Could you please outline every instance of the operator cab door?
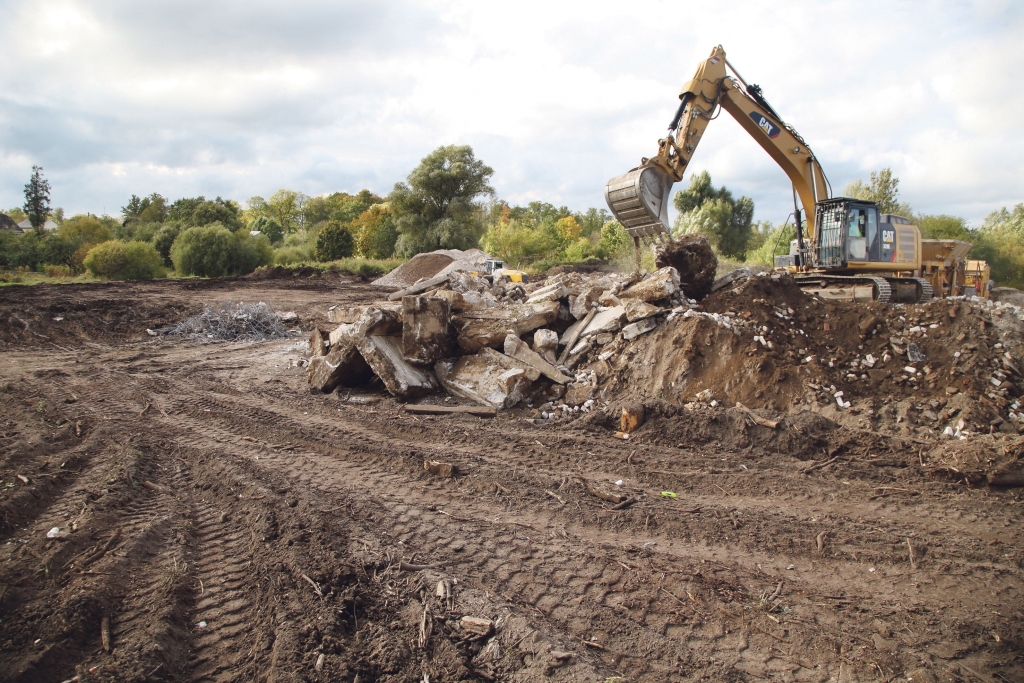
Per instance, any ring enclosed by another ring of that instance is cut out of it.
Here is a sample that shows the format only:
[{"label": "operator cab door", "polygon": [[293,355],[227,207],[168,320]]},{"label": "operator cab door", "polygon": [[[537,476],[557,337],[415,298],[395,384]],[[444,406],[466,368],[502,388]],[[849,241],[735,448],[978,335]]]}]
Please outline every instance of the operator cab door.
[{"label": "operator cab door", "polygon": [[887,260],[881,253],[881,237],[878,210],[876,206],[863,205],[851,203],[848,207],[846,220],[847,230],[847,261],[868,261],[875,262]]}]

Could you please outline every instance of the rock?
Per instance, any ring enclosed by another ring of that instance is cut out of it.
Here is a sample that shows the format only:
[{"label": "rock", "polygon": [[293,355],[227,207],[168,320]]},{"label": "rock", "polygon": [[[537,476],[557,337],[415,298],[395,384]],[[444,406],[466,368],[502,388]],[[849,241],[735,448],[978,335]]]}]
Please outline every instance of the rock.
[{"label": "rock", "polygon": [[565,403],[572,407],[578,406],[593,398],[597,390],[596,386],[590,384],[576,383],[568,385],[564,399]]},{"label": "rock", "polygon": [[434,297],[444,298],[449,302],[450,310],[453,311],[460,311],[465,310],[469,307],[462,293],[446,289],[442,289],[430,294]]},{"label": "rock", "polygon": [[526,301],[530,304],[551,301],[556,301],[565,298],[569,296],[569,289],[560,281],[541,288],[533,292]]},{"label": "rock", "polygon": [[680,291],[680,280],[679,275],[675,268],[669,266],[659,270],[647,278],[629,288],[620,295],[621,299],[633,298],[645,301],[653,301],[667,298]]},{"label": "rock", "polygon": [[653,330],[657,327],[657,321],[653,318],[648,318],[629,324],[622,328],[622,338],[628,341]]},{"label": "rock", "polygon": [[631,404],[622,407],[620,419],[620,431],[624,433],[630,433],[642,425],[645,420],[645,411],[642,404]]},{"label": "rock", "polygon": [[310,354],[314,357],[327,355],[329,343],[329,332],[316,327],[311,334],[309,342]]},{"label": "rock", "polygon": [[603,311],[598,312],[584,329],[580,336],[584,338],[604,333],[615,333],[619,331],[626,319],[626,312],[624,306],[616,306]]},{"label": "rock", "polygon": [[556,352],[559,341],[559,338],[556,332],[546,329],[539,329],[534,332],[533,350],[548,362],[552,364],[556,363]]},{"label": "rock", "polygon": [[311,358],[307,367],[307,376],[310,386],[327,394],[340,386],[360,386],[372,377],[372,371],[358,351],[356,343],[351,340],[344,340],[332,345],[326,356],[315,356]]},{"label": "rock", "polygon": [[455,321],[459,327],[458,336],[458,344],[464,353],[473,353],[485,347],[497,348],[503,346],[505,337],[510,333],[518,336],[547,325],[556,320],[560,302],[550,301],[529,305],[520,305],[477,312],[465,312],[456,316]]},{"label": "rock", "polygon": [[570,310],[573,316],[578,320],[583,319],[593,306],[599,300],[603,290],[598,287],[592,286],[583,289],[579,295],[574,299]]},{"label": "rock", "polygon": [[564,365],[571,370],[576,367],[593,347],[592,342],[585,340],[580,342],[579,342],[570,350],[570,354]]},{"label": "rock", "polygon": [[607,332],[603,332],[605,333],[600,333],[592,337],[594,341],[597,345],[605,345],[611,343],[614,339],[614,334]]},{"label": "rock", "polygon": [[362,339],[358,345],[359,352],[373,371],[382,381],[389,392],[400,399],[412,399],[432,393],[438,389],[437,381],[433,373],[410,364],[404,358],[401,350],[402,340],[398,337],[370,335]]},{"label": "rock", "polygon": [[748,279],[753,276],[753,272],[748,268],[743,267],[732,270],[714,281],[710,289],[711,292],[715,292],[727,286],[740,279]]},{"label": "rock", "polygon": [[870,315],[861,320],[858,326],[860,335],[863,336],[870,334],[873,329],[881,323],[878,317],[873,315]]},{"label": "rock", "polygon": [[598,306],[607,307],[619,306],[623,304],[623,301],[611,291],[605,291],[600,296],[598,300]]},{"label": "rock", "polygon": [[660,313],[667,313],[666,309],[658,307],[638,299],[628,299],[624,302],[624,306],[628,322],[634,322],[652,317]]},{"label": "rock", "polygon": [[454,356],[454,331],[451,321],[450,300],[440,297],[414,296],[405,296],[402,301],[403,308],[402,351],[406,360],[421,365],[432,364],[442,358]]},{"label": "rock", "polygon": [[907,349],[906,351],[908,360],[913,363],[923,362],[926,361],[926,356],[915,343],[912,342],[907,345]]},{"label": "rock", "polygon": [[706,237],[696,234],[688,234],[669,242],[660,243],[654,247],[655,261],[658,268],[673,266],[678,274],[680,287],[688,298],[701,299],[708,294],[715,279],[718,261]]},{"label": "rock", "polygon": [[484,637],[490,635],[494,630],[494,622],[488,619],[480,618],[469,616],[463,616],[460,622],[462,630],[475,635]]},{"label": "rock", "polygon": [[332,346],[345,339],[356,342],[369,335],[380,336],[393,336],[402,334],[402,309],[401,304],[395,304],[388,306],[380,306],[374,305],[365,307],[354,323],[344,323],[330,333],[330,342]]},{"label": "rock", "polygon": [[335,307],[328,311],[328,321],[332,323],[355,323],[362,315],[368,306],[357,306],[355,307]]},{"label": "rock", "polygon": [[533,381],[539,378],[539,372],[523,363],[489,348],[483,348],[477,354],[464,356],[455,361],[442,360],[435,364],[435,371],[442,385],[449,394],[499,409],[509,408],[520,402],[530,390]]},{"label": "rock", "polygon": [[528,347],[518,336],[508,334],[504,343],[504,350],[506,355],[517,359],[529,365],[545,376],[560,384],[565,384],[571,381],[571,378],[563,374],[550,363]]}]

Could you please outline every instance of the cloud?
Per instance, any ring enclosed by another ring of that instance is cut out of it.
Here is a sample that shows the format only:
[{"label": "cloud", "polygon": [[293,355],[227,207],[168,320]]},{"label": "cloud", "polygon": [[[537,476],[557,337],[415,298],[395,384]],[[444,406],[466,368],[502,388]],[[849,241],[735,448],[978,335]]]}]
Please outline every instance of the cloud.
[{"label": "cloud", "polygon": [[[32,163],[42,164],[53,185],[53,201],[71,211],[115,211],[131,195],[157,191],[169,197],[219,194],[241,200],[286,186],[310,194],[367,187],[384,194],[438,144],[469,144],[495,171],[493,183],[502,197],[514,202],[544,200],[578,209],[603,205],[603,183],[653,154],[677,103],[678,88],[719,42],[746,80],[759,83],[774,106],[813,146],[836,190],[887,165],[901,178],[902,197],[922,212],[963,214],[976,223],[993,209],[1024,201],[1019,181],[1024,144],[1016,121],[1024,101],[1013,79],[1024,67],[1022,11],[1009,2],[904,4],[875,2],[716,3],[713,7],[644,0],[628,3],[476,3],[465,0],[434,0],[380,3],[303,0],[298,2],[61,0],[43,3],[13,0],[7,6],[9,42],[0,62],[0,205],[18,205]],[[742,130],[725,115],[709,127],[690,169],[708,169],[716,182],[755,199],[758,219],[783,220],[793,205],[786,177]]]}]

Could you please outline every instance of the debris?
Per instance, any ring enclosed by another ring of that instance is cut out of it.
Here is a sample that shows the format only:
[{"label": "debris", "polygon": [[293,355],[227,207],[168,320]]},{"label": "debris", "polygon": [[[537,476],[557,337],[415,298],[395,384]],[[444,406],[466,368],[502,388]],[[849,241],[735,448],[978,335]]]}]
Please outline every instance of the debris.
[{"label": "debris", "polygon": [[660,269],[651,276],[632,286],[621,294],[622,299],[634,298],[644,301],[652,301],[666,299],[677,293],[680,288],[680,275],[674,267],[668,266]]},{"label": "debris", "polygon": [[485,637],[491,635],[494,631],[494,622],[488,619],[470,616],[463,616],[460,622],[462,630],[480,637]]},{"label": "debris", "polygon": [[573,380],[565,375],[534,351],[517,336],[510,334],[505,337],[504,350],[506,355],[519,360],[529,365],[548,378],[560,384],[565,384]]},{"label": "debris", "polygon": [[598,312],[580,334],[580,338],[584,338],[597,335],[604,333],[614,333],[619,331],[626,319],[625,307],[620,305],[609,308],[603,311]]},{"label": "debris", "polygon": [[454,332],[451,320],[451,304],[447,299],[438,297],[416,296],[405,296],[402,300],[402,352],[406,360],[419,365],[432,364],[442,358],[451,357],[454,353]]},{"label": "debris", "polygon": [[468,414],[480,417],[495,417],[497,413],[497,409],[493,407],[479,406],[444,406],[424,404],[405,404],[404,409],[408,413],[430,415]]},{"label": "debris", "polygon": [[657,321],[653,318],[646,318],[634,323],[628,324],[622,328],[622,338],[628,341],[653,330],[657,327]]},{"label": "debris", "polygon": [[446,283],[450,276],[447,274],[442,274],[419,282],[411,286],[388,295],[388,301],[394,301],[400,299],[406,296],[416,294],[441,285]]},{"label": "debris", "polygon": [[328,393],[340,386],[359,386],[372,376],[372,370],[360,353],[354,340],[346,337],[331,345],[330,350],[325,356],[311,356],[307,369],[307,379],[310,386],[323,392]]},{"label": "debris", "polygon": [[718,261],[706,237],[698,234],[686,234],[670,242],[659,243],[654,249],[656,266],[660,268],[671,266],[676,269],[680,286],[687,297],[694,299],[702,299],[709,293],[715,279]]},{"label": "debris", "polygon": [[566,346],[558,360],[558,365],[564,365],[583,330],[590,324],[597,312],[597,308],[591,308],[584,317],[579,320],[570,327],[563,336],[561,343]]},{"label": "debris", "polygon": [[268,304],[261,302],[254,304],[223,302],[212,307],[208,307],[200,314],[186,320],[175,327],[168,333],[202,342],[217,341],[261,341],[284,338],[288,336],[281,319]]},{"label": "debris", "polygon": [[925,354],[921,352],[917,344],[912,342],[907,345],[907,359],[912,363],[924,362],[926,358]]},{"label": "debris", "polygon": [[484,347],[498,348],[503,345],[505,337],[511,333],[518,336],[553,323],[557,318],[560,304],[557,300],[527,305],[517,305],[507,308],[486,309],[482,311],[466,311],[455,316],[455,321],[458,328],[458,344],[464,353],[473,353]]},{"label": "debris", "polygon": [[329,333],[319,328],[315,328],[310,336],[309,345],[311,356],[316,357],[327,355],[329,344]]},{"label": "debris", "polygon": [[624,433],[630,433],[642,425],[645,419],[645,412],[642,404],[632,404],[627,406],[623,406],[621,410],[620,425],[620,431]]},{"label": "debris", "polygon": [[380,379],[391,394],[401,399],[408,399],[420,397],[432,393],[438,389],[438,384],[433,372],[413,366],[404,359],[401,350],[401,339],[396,337],[374,336],[366,336],[358,345],[359,353]]},{"label": "debris", "polygon": [[103,615],[101,619],[101,644],[102,648],[105,652],[110,653],[112,644],[111,641],[111,627],[109,615]]},{"label": "debris", "polygon": [[557,361],[556,352],[559,341],[558,334],[552,330],[544,329],[539,329],[534,332],[534,338],[532,350],[539,355],[550,364],[554,365]]},{"label": "debris", "polygon": [[15,476],[25,484],[29,484],[30,483],[30,479],[23,475],[19,474]]},{"label": "debris", "polygon": [[587,491],[596,497],[609,502],[616,503],[620,503],[627,499],[627,496],[620,494],[606,492],[598,488],[591,482],[584,478],[580,477],[579,480]]},{"label": "debris", "polygon": [[626,313],[627,321],[631,323],[647,319],[659,314],[668,313],[666,309],[659,307],[638,299],[628,299],[623,303]]},{"label": "debris", "polygon": [[522,400],[540,375],[538,371],[527,364],[488,348],[483,348],[476,355],[464,356],[453,362],[445,360],[435,364],[435,372],[441,384],[450,394],[499,409],[511,408]]},{"label": "debris", "polygon": [[622,510],[634,504],[640,500],[634,497],[633,498],[629,498],[607,509],[614,511]]},{"label": "debris", "polygon": [[759,425],[773,429],[777,428],[779,421],[777,420],[769,420],[758,415],[741,403],[737,402],[736,408],[744,413],[754,422]]},{"label": "debris", "polygon": [[58,527],[53,527],[47,532],[46,537],[51,539],[56,538],[61,534],[61,529]]},{"label": "debris", "polygon": [[454,474],[455,469],[453,465],[449,463],[443,463],[438,461],[428,460],[424,460],[424,469],[432,474],[445,478],[451,478]]},{"label": "debris", "polygon": [[671,491],[661,491],[661,496],[667,498],[673,499],[677,498],[677,494]]}]

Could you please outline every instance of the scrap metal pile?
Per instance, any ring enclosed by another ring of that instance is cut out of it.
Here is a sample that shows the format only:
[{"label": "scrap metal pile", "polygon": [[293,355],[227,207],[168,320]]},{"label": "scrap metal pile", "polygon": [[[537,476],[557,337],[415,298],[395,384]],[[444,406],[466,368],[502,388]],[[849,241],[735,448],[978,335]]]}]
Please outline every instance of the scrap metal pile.
[{"label": "scrap metal pile", "polygon": [[332,331],[315,329],[310,340],[309,385],[322,392],[365,385],[376,377],[391,394],[405,401],[444,390],[450,395],[499,410],[514,407],[542,385],[549,397],[563,400],[562,405],[588,411],[593,404],[596,385],[594,373],[581,367],[590,361],[608,358],[610,347],[633,342],[668,320],[690,313],[698,304],[685,296],[676,268],[668,266],[651,273],[559,274],[538,285],[494,281],[462,271],[452,271],[391,294],[388,301],[372,305],[330,311],[329,319],[340,324]]}]

